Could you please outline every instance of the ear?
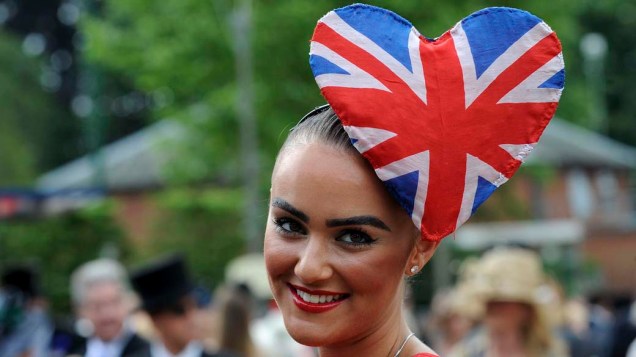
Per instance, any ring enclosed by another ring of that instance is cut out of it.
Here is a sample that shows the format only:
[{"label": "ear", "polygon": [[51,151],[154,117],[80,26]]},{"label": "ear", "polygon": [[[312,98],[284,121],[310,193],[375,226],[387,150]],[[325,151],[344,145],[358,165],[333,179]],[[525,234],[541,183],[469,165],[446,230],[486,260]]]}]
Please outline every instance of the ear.
[{"label": "ear", "polygon": [[407,261],[407,264],[405,268],[405,274],[409,276],[415,275],[421,271],[431,258],[436,250],[440,242],[439,240],[437,241],[427,240],[423,239],[418,236]]}]

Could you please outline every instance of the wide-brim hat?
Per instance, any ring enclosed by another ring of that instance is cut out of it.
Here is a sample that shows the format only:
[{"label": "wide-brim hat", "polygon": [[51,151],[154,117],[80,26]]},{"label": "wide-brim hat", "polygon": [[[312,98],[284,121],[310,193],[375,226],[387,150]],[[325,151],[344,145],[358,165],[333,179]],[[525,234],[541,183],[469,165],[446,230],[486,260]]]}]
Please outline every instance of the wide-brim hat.
[{"label": "wide-brim hat", "polygon": [[540,256],[533,251],[521,248],[501,247],[492,250],[484,254],[475,268],[472,286],[476,289],[481,300],[486,303],[493,301],[526,303],[537,309],[543,309],[553,304],[558,299],[555,289],[550,285],[544,272]]},{"label": "wide-brim hat", "polygon": [[139,295],[142,301],[142,308],[150,312],[156,312],[175,305],[184,297],[192,293],[194,286],[191,281],[189,276],[184,258],[180,255],[174,255],[158,259],[136,270],[131,273],[131,282],[134,289]]}]

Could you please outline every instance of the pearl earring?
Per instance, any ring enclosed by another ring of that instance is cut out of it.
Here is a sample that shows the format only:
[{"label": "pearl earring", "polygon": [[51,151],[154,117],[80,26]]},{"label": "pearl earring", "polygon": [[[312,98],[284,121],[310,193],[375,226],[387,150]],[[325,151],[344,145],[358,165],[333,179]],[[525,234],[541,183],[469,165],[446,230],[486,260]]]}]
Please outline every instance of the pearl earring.
[{"label": "pearl earring", "polygon": [[410,270],[412,274],[414,274],[418,271],[419,267],[416,265],[414,266],[413,266]]}]

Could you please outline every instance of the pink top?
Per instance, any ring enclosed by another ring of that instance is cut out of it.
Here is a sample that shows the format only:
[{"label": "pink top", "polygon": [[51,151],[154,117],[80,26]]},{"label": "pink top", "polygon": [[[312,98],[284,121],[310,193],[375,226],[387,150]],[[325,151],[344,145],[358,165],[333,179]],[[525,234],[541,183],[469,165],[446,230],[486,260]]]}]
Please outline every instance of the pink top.
[{"label": "pink top", "polygon": [[440,357],[438,356],[433,354],[427,353],[419,353],[413,356],[414,357]]}]

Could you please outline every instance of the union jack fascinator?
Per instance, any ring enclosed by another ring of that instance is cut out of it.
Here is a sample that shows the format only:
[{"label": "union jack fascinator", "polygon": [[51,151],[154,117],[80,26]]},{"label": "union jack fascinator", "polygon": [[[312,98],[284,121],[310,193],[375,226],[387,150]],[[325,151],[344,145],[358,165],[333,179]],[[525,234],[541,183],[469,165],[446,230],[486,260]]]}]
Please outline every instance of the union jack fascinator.
[{"label": "union jack fascinator", "polygon": [[321,92],[340,119],[354,146],[371,164],[392,195],[408,213],[426,240],[441,240],[462,225],[490,195],[513,175],[536,144],[555,111],[564,85],[564,64],[560,42],[549,26],[536,16],[521,10],[501,7],[484,9],[468,16],[438,38],[429,39],[421,35],[407,20],[388,10],[363,4],[356,4],[332,11],[319,20],[312,38],[310,50],[310,65]]}]

